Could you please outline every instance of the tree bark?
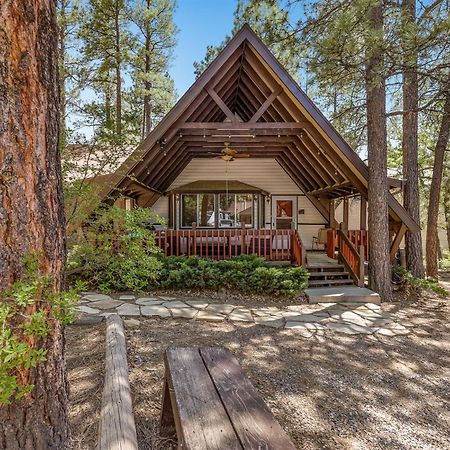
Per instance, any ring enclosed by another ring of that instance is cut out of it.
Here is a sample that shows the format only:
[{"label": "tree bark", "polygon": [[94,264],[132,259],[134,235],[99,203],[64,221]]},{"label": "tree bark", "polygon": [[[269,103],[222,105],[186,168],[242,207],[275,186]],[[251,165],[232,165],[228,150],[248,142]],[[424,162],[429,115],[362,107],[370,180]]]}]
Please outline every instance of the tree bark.
[{"label": "tree bark", "polygon": [[115,67],[116,89],[116,132],[118,137],[120,137],[122,133],[122,91],[121,68],[121,60],[120,23],[120,8],[119,3],[117,0],[115,3],[115,14],[114,18],[115,34]]},{"label": "tree bark", "polygon": [[444,190],[443,195],[444,193],[443,203],[444,201],[444,215],[446,227],[447,248],[450,250],[450,171],[449,167],[450,161],[448,158],[447,171],[449,172],[446,178]]},{"label": "tree bark", "polygon": [[[5,0],[0,3],[0,248],[0,291],[21,278],[22,255],[39,252],[42,273],[52,275],[54,291],[59,291],[63,285],[65,253],[64,216],[60,156],[58,143],[60,127],[56,8],[56,0]],[[55,321],[51,332],[41,345],[48,350],[45,361],[30,371],[27,382],[35,385],[29,399],[15,400],[11,405],[0,408],[0,448],[15,449],[62,449],[67,446],[69,435],[67,416],[67,386],[63,353],[64,347],[62,329]]]},{"label": "tree bark", "polygon": [[[378,293],[383,301],[388,301],[392,300],[391,277],[391,270],[389,256],[388,196],[387,171],[387,139],[386,116],[385,79],[384,71],[382,42],[372,42],[367,50],[366,77],[367,119],[369,180],[368,181],[368,214],[370,255],[369,274],[369,286]],[[382,41],[383,19],[383,2],[380,1],[369,10],[369,26],[379,35],[378,39]]]},{"label": "tree bark", "polygon": [[[150,90],[152,86],[150,81],[146,79],[144,83],[144,87],[146,92],[144,96],[143,126],[143,134],[142,138],[145,139],[148,135],[152,128],[152,110],[151,97]],[[145,44],[145,75],[148,76],[151,70],[150,59],[150,45],[151,43],[149,34],[147,34]]]},{"label": "tree bark", "polygon": [[438,221],[440,201],[440,196],[442,181],[444,164],[445,152],[448,145],[450,132],[450,73],[446,85],[444,106],[442,116],[438,137],[435,148],[434,155],[434,161],[432,179],[430,188],[428,214],[426,241],[426,261],[427,275],[434,278],[438,278]]},{"label": "tree bark", "polygon": [[[416,23],[416,0],[403,0],[402,11],[404,28],[403,33],[403,54],[404,58],[403,83],[403,108],[404,112],[402,123],[403,176],[406,180],[404,191],[404,207],[415,221],[420,224],[419,178],[418,169],[418,96],[417,51],[417,47],[414,37],[410,37]],[[415,232],[407,231],[405,238],[405,244],[407,268],[416,277],[424,277],[425,273],[423,261],[423,256],[421,232]]]}]

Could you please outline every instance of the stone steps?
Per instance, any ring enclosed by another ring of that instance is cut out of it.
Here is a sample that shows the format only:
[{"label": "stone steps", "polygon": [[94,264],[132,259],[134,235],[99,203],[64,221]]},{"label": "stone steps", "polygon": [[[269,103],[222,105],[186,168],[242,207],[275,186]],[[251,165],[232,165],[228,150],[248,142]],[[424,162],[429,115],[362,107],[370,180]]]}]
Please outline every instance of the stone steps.
[{"label": "stone steps", "polygon": [[309,286],[317,287],[321,286],[338,285],[354,285],[353,279],[349,278],[344,278],[342,279],[329,279],[311,280],[307,281]]},{"label": "stone steps", "polygon": [[380,304],[380,298],[378,294],[371,290],[366,288],[362,288],[355,286],[341,286],[337,287],[315,287],[306,289],[305,294],[308,299],[309,303],[371,303]]}]

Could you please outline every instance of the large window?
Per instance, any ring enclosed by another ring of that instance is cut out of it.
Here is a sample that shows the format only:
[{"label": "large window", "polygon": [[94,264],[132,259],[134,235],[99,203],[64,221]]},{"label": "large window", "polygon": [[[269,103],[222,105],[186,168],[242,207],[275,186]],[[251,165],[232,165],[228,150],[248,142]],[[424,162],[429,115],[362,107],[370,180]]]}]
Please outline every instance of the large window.
[{"label": "large window", "polygon": [[241,228],[243,223],[248,229],[254,227],[256,223],[257,207],[256,195],[251,194],[181,194],[181,206],[180,227],[191,228],[193,221],[200,227],[231,228]]},{"label": "large window", "polygon": [[215,227],[215,201],[214,194],[195,194],[189,195],[184,193],[181,197],[181,227],[191,227],[194,221],[200,227]]},{"label": "large window", "polygon": [[219,222],[218,226],[221,228],[234,227],[242,227],[242,224],[245,224],[245,227],[253,227],[254,223],[254,196],[251,194],[219,194],[219,215],[218,213]]}]

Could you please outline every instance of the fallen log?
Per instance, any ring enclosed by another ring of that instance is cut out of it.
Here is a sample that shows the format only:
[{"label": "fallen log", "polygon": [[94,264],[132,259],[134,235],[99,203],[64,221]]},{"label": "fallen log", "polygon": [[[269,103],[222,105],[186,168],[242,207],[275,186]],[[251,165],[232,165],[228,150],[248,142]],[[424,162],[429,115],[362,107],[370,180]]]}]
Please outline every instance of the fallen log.
[{"label": "fallen log", "polygon": [[128,369],[125,338],[122,320],[117,314],[108,316],[106,323],[106,352],[105,375],[99,430],[98,450],[138,450],[137,440],[128,375]]}]

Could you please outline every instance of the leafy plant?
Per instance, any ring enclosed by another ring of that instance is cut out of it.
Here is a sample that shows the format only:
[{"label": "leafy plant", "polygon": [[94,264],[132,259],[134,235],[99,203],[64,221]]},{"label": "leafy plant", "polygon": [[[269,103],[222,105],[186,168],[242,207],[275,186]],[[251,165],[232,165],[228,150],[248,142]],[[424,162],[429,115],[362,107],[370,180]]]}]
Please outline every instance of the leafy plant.
[{"label": "leafy plant", "polygon": [[396,280],[396,283],[401,285],[408,295],[409,294],[424,289],[430,290],[434,292],[440,296],[445,297],[449,295],[449,293],[447,290],[440,286],[437,280],[430,278],[418,278],[413,276],[408,270],[403,267],[399,266],[395,266],[393,269],[393,273]]},{"label": "leafy plant", "polygon": [[148,209],[138,208],[128,211],[114,206],[104,208],[98,211],[95,217],[87,224],[86,231],[80,240],[73,243],[68,256],[68,272],[72,282],[83,281],[92,287],[105,292],[113,290],[126,290],[141,291],[156,283],[162,266],[160,259],[161,251],[157,246],[148,224],[153,220],[161,222],[161,219]]},{"label": "leafy plant", "polygon": [[8,289],[0,293],[0,404],[10,404],[13,399],[19,399],[29,394],[34,387],[27,380],[28,371],[46,359],[46,350],[40,348],[40,344],[49,334],[57,321],[63,324],[70,323],[73,319],[75,306],[78,296],[76,291],[72,290],[67,292],[55,293],[52,288],[52,281],[50,277],[41,275],[39,269],[39,258],[27,256],[24,261],[24,276]]},{"label": "leafy plant", "polygon": [[264,259],[252,255],[248,256],[244,255],[228,260],[218,261],[196,257],[168,257],[162,259],[163,267],[159,279],[159,285],[164,288],[179,288],[218,289],[222,288],[233,289],[249,293],[255,293],[278,296],[294,296],[301,292],[306,286],[308,277],[307,271],[302,268],[280,268],[270,267]]},{"label": "leafy plant", "polygon": [[444,253],[443,257],[439,262],[440,269],[446,271],[450,271],[450,251],[448,251]]}]

